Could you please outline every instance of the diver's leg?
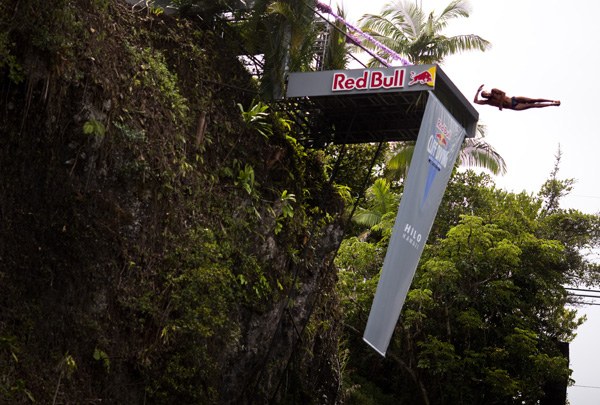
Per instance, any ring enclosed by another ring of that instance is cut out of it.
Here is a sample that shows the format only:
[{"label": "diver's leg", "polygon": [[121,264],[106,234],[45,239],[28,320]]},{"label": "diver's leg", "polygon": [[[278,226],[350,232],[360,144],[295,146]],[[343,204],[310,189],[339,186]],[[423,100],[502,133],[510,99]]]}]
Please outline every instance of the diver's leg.
[{"label": "diver's leg", "polygon": [[553,101],[550,103],[521,103],[519,102],[513,109],[518,111],[533,108],[542,108],[552,106],[558,106],[560,105],[560,101]]},{"label": "diver's leg", "polygon": [[519,96],[515,96],[515,100],[519,103],[529,104],[532,103],[556,103],[556,101],[554,100],[539,98],[531,98]]}]

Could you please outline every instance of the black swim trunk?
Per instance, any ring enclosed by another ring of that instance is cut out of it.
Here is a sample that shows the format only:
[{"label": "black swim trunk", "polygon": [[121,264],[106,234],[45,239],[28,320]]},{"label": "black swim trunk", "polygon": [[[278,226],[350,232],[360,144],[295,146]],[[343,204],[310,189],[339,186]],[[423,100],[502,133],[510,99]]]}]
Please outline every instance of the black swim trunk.
[{"label": "black swim trunk", "polygon": [[511,99],[512,104],[511,108],[514,109],[518,103],[516,100],[516,99],[514,95]]}]

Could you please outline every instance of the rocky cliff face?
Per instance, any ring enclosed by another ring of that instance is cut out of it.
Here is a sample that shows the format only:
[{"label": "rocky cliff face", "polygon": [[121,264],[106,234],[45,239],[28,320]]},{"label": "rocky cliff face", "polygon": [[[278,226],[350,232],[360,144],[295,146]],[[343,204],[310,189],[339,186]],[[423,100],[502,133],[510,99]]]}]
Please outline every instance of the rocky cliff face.
[{"label": "rocky cliff face", "polygon": [[124,3],[100,0],[46,2],[9,0],[0,4],[0,266],[0,402],[5,403],[151,403],[198,403],[335,402],[339,381],[337,350],[339,309],[335,293],[335,276],[329,262],[342,234],[338,219],[344,205],[328,192],[320,154],[297,145],[282,118],[274,114],[251,121],[240,113],[256,106],[254,82],[221,36],[170,16],[133,11]]}]

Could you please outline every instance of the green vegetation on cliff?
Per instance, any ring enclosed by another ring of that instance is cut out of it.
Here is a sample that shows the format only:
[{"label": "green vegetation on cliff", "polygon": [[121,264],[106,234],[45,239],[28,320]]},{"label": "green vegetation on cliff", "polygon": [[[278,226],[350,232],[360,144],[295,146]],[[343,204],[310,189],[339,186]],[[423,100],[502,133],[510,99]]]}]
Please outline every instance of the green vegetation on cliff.
[{"label": "green vegetation on cliff", "polygon": [[[383,160],[411,148],[370,145],[328,145],[321,150],[305,148],[297,138],[296,127],[262,97],[281,93],[285,71],[310,69],[314,38],[321,33],[304,1],[260,1],[233,24],[212,18],[232,1],[177,1],[187,18],[167,16],[156,8],[135,8],[118,0],[3,0],[0,11],[0,404],[208,404],[267,403],[428,404],[557,403],[571,375],[565,348],[581,321],[570,306],[576,301],[563,285],[599,285],[598,265],[590,262],[583,251],[600,243],[600,217],[560,209],[559,198],[569,192],[573,180],[558,180],[558,164],[538,196],[499,191],[489,176],[456,170],[448,186],[386,358],[374,353],[361,339],[402,192],[404,175],[390,180]],[[253,53],[266,55],[262,81],[251,76],[239,59],[241,38]],[[368,188],[352,223],[346,228],[349,207],[365,184]],[[347,46],[337,32],[332,60],[345,64]],[[498,158],[479,143],[467,145],[466,153],[485,154],[484,162]]]},{"label": "green vegetation on cliff", "polygon": [[[335,285],[327,259],[340,237],[338,217],[344,207],[340,197],[329,196],[324,215],[316,215],[327,185],[323,154],[297,145],[288,122],[257,102],[258,87],[226,40],[185,20],[144,11],[133,14],[125,3],[97,0],[51,2],[3,1],[0,20],[1,90],[0,151],[0,264],[0,403],[222,403],[247,401],[252,394],[257,402],[273,394],[289,358],[294,326],[286,323],[278,332],[267,369],[255,393],[256,379],[297,267],[296,322],[307,323],[307,296],[313,296],[320,285],[330,297]],[[325,394],[334,399],[339,376],[334,366],[337,353],[337,330],[327,324],[339,312],[334,301],[327,301],[313,314],[302,344],[297,373],[321,373],[322,379],[302,382],[299,388],[309,398]],[[312,222],[317,222],[309,253],[301,257]],[[317,344],[320,356],[311,354]]]}]

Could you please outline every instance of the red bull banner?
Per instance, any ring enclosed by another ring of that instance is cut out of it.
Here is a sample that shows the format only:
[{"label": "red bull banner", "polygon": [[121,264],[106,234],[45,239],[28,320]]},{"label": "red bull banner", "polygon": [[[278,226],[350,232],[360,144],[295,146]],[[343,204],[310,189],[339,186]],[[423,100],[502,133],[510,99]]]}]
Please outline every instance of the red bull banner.
[{"label": "red bull banner", "polygon": [[[460,125],[435,96],[430,92],[399,208],[374,299],[363,338],[367,343],[384,357],[386,352],[423,250],[466,133],[465,129]],[[414,75],[411,80],[421,80],[418,75]]]},{"label": "red bull banner", "polygon": [[341,70],[310,72],[295,72],[289,74],[287,88],[286,97],[303,97],[366,93],[373,92],[389,92],[422,91],[432,90],[435,86],[437,65],[416,65],[399,67]]}]

